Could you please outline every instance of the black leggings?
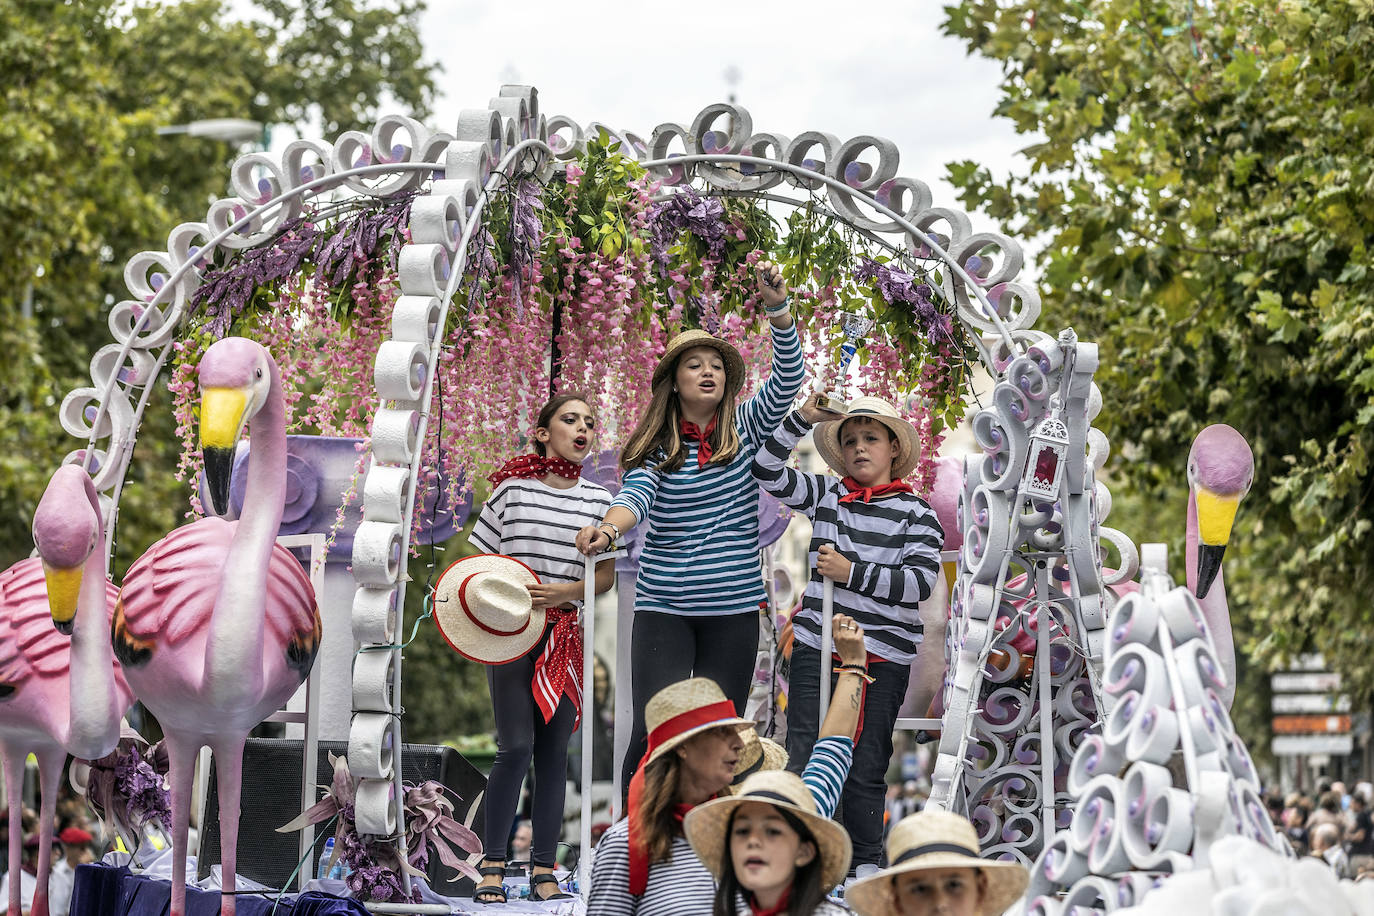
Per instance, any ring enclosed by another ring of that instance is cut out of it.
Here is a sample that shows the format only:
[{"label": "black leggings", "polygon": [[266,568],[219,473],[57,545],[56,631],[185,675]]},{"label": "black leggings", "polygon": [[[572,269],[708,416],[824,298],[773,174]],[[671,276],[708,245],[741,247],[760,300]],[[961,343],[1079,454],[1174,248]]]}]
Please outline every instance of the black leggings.
[{"label": "black leggings", "polygon": [[754,669],[760,634],[758,611],[716,616],[670,614],[642,610],[635,612],[632,630],[631,669],[634,716],[628,749],[622,765],[622,794],[627,793],[630,779],[645,751],[647,739],[645,708],[649,699],[661,689],[689,677],[703,677],[713,679],[736,707],[737,714],[743,715]]},{"label": "black leggings", "polygon": [[531,652],[509,664],[488,667],[487,673],[499,746],[487,783],[484,831],[484,857],[504,861],[523,782],[532,758],[534,762],[531,863],[540,866],[555,866],[556,849],[562,829],[566,788],[568,746],[576,715],[572,701],[564,695],[551,721],[546,724],[533,696],[531,684],[535,662],[548,639],[551,625]]}]

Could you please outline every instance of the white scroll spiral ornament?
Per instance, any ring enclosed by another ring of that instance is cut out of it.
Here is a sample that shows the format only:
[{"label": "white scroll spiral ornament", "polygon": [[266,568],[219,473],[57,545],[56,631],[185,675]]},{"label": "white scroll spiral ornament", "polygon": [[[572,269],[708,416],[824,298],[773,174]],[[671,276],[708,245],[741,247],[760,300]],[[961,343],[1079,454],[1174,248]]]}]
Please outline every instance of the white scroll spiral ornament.
[{"label": "white scroll spiral ornament", "polygon": [[1126,597],[1115,609],[1108,636],[1103,689],[1112,703],[1103,731],[1082,741],[1069,768],[1067,786],[1073,801],[1073,820],[1052,838],[1032,868],[1026,913],[1036,916],[1112,912],[1136,905],[1167,875],[1208,867],[1218,843],[1228,837],[1243,837],[1279,855],[1289,855],[1287,844],[1278,837],[1260,800],[1258,779],[1248,754],[1218,698],[1223,676],[1195,599],[1185,588],[1174,588],[1165,572],[1163,547],[1155,544],[1138,593]]}]

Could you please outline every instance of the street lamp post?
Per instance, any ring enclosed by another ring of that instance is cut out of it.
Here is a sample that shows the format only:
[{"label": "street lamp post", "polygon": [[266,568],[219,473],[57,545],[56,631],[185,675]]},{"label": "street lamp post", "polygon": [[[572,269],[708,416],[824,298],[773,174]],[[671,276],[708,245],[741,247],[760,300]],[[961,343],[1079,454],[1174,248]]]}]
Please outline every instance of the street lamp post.
[{"label": "street lamp post", "polygon": [[254,120],[238,118],[219,118],[193,121],[186,124],[158,127],[156,133],[161,136],[179,134],[237,143],[258,142],[263,140],[264,125]]}]

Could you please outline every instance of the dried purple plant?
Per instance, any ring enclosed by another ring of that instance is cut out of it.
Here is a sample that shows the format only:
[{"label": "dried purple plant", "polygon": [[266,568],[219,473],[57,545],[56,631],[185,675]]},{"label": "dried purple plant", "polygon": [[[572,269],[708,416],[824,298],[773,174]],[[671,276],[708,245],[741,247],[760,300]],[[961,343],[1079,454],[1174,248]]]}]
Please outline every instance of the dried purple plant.
[{"label": "dried purple plant", "polygon": [[706,245],[709,258],[719,261],[724,257],[727,225],[724,219],[725,211],[723,203],[716,197],[704,198],[689,186],[683,188],[666,200],[651,206],[648,212],[648,224],[651,255],[665,277],[671,261],[669,250],[677,241],[683,231],[688,231],[702,240]]}]

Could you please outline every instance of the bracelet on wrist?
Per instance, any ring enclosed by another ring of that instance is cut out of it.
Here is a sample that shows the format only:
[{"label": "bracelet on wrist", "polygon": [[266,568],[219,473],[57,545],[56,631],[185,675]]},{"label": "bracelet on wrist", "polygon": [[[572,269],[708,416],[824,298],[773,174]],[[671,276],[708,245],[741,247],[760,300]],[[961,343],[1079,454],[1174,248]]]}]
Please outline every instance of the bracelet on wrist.
[{"label": "bracelet on wrist", "polygon": [[838,670],[840,675],[849,674],[855,675],[868,684],[873,684],[876,680],[872,675],[868,674],[866,669],[860,666],[841,666]]},{"label": "bracelet on wrist", "polygon": [[784,297],[780,304],[774,308],[765,306],[765,312],[767,316],[771,318],[776,317],[780,317],[790,313],[789,297]]},{"label": "bracelet on wrist", "polygon": [[611,529],[608,538],[612,544],[620,537],[622,533],[619,528],[613,523],[603,521],[596,527],[603,532],[607,529]]}]

